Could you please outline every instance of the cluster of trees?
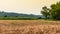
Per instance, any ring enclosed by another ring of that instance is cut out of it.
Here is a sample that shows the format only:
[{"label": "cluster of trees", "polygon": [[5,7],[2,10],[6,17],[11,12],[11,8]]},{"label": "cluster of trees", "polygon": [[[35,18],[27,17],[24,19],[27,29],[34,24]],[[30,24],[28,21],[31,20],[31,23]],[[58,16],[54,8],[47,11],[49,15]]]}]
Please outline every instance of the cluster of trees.
[{"label": "cluster of trees", "polygon": [[42,12],[41,10],[42,15],[44,15],[46,19],[51,19],[56,20],[60,20],[60,2],[55,3],[57,4],[53,4],[49,7],[51,8],[47,8],[46,6],[42,7]]}]

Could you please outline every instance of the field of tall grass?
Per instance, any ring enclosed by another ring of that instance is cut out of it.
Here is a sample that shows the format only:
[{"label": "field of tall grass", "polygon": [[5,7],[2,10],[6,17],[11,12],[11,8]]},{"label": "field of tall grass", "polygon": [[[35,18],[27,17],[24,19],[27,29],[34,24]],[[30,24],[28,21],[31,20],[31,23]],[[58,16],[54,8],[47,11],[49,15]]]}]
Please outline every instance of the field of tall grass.
[{"label": "field of tall grass", "polygon": [[0,20],[0,34],[60,34],[60,21],[52,21],[40,20]]}]

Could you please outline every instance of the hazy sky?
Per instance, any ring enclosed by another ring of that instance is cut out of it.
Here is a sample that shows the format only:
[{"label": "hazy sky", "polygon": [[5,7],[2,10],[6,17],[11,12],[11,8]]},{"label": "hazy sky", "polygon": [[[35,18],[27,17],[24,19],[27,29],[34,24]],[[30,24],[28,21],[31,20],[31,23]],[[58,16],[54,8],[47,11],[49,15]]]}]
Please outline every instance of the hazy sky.
[{"label": "hazy sky", "polygon": [[52,4],[57,2],[58,1],[60,0],[0,0],[0,10],[3,11],[1,10],[8,12],[12,12],[23,13],[32,14],[30,13],[35,14],[40,14],[41,8],[44,6],[50,6]]}]

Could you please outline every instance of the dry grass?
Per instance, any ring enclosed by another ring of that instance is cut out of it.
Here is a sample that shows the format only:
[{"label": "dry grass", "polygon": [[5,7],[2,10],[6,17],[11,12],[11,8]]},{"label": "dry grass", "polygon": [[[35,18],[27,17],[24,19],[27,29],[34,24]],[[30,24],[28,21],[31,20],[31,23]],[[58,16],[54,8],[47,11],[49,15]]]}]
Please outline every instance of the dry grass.
[{"label": "dry grass", "polygon": [[39,20],[0,20],[0,34],[60,34],[60,21],[51,21]]}]

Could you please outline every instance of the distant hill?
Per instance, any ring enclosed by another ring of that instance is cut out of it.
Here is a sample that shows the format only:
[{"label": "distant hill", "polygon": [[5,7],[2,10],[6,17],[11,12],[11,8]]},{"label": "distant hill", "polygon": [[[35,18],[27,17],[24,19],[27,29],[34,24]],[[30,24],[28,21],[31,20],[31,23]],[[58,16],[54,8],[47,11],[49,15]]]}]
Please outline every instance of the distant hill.
[{"label": "distant hill", "polygon": [[27,20],[37,19],[46,18],[42,15],[40,15],[28,14],[16,13],[12,13],[4,12],[0,12],[0,20],[19,20],[17,19],[22,20],[20,19]]},{"label": "distant hill", "polygon": [[24,17],[29,18],[27,17],[31,18],[34,17],[35,18],[42,17],[42,15],[40,15],[28,14],[16,13],[10,13],[4,12],[0,12],[0,17],[4,17],[6,15],[9,17]]}]

